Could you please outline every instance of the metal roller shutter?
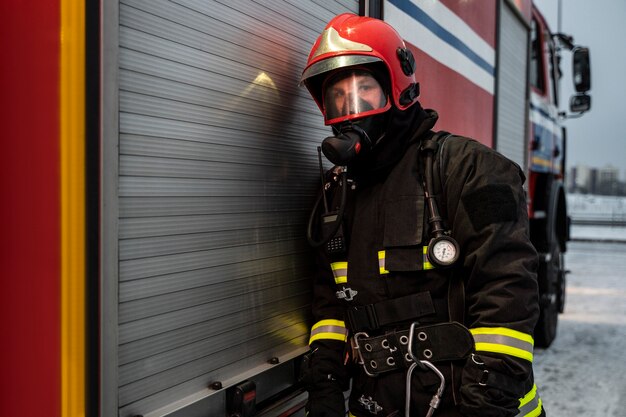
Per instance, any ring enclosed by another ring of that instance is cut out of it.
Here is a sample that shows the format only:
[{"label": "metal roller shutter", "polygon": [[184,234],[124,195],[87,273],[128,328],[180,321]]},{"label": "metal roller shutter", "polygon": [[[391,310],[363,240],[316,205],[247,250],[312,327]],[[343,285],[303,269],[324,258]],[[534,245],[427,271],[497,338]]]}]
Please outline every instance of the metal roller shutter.
[{"label": "metal roller shutter", "polygon": [[498,49],[496,98],[497,102],[496,137],[496,149],[525,169],[527,154],[526,144],[527,124],[527,65],[528,49],[527,45],[528,29],[521,19],[516,15],[508,1],[501,0],[500,5],[500,13],[498,39],[499,45]]},{"label": "metal roller shutter", "polygon": [[298,81],[311,45],[327,21],[338,13],[358,10],[358,1],[240,0],[122,0],[119,5],[119,220],[118,346],[119,416],[145,415],[206,390],[210,382],[232,380],[249,370],[267,363],[268,358],[294,355],[306,347],[312,266],[304,236],[306,218],[318,186],[316,148],[328,132],[315,105]]}]

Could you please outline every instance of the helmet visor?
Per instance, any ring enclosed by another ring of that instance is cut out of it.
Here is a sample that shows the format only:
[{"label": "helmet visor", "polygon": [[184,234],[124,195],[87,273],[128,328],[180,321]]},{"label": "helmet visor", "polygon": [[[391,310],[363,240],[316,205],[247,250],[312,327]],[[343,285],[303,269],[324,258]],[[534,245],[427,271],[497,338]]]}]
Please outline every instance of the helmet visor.
[{"label": "helmet visor", "polygon": [[329,78],[324,85],[322,98],[324,106],[324,113],[326,124],[331,124],[342,121],[360,118],[383,112],[388,109],[388,98],[383,88],[377,80],[369,71],[361,70],[352,70],[348,71],[343,71]]}]

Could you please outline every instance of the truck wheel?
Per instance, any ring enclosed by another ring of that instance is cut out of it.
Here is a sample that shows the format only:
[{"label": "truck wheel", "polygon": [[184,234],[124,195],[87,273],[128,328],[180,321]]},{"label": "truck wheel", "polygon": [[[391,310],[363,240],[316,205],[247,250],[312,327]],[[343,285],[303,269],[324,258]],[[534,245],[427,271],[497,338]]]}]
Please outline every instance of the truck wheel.
[{"label": "truck wheel", "polygon": [[562,258],[557,241],[553,240],[551,247],[549,258],[540,260],[538,271],[538,278],[540,293],[540,316],[534,331],[535,347],[548,348],[556,337],[559,309],[559,295],[560,289],[559,276],[562,270]]}]

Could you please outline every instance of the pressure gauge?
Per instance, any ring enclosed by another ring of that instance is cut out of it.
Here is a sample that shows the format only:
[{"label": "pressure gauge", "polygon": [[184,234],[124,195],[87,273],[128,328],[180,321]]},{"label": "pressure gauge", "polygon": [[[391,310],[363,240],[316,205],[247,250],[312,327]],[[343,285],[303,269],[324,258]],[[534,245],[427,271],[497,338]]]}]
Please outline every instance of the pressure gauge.
[{"label": "pressure gauge", "polygon": [[439,267],[448,267],[453,265],[458,260],[460,251],[458,243],[451,236],[442,235],[431,240],[428,246],[428,257],[429,261]]}]

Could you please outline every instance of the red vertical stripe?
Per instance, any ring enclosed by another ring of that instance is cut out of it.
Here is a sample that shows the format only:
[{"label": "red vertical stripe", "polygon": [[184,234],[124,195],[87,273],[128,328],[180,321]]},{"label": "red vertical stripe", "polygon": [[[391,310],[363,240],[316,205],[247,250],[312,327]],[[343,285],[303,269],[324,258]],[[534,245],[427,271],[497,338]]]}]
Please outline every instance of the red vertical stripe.
[{"label": "red vertical stripe", "polygon": [[33,0],[29,1],[7,0],[0,4],[0,49],[4,57],[0,69],[0,89],[3,103],[0,113],[2,144],[0,155],[0,216],[2,227],[0,231],[0,315],[2,340],[0,354],[2,362],[0,416],[56,416],[60,415],[60,311],[59,134],[58,84],[59,76],[59,2],[55,0]]}]

